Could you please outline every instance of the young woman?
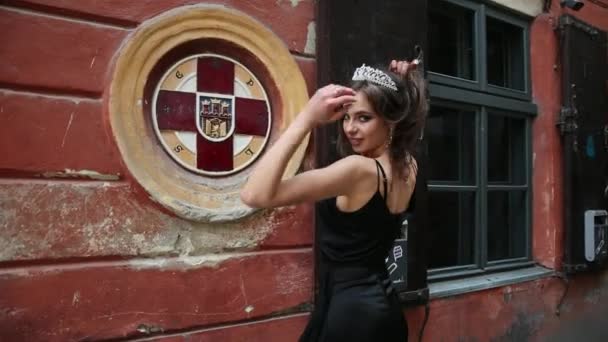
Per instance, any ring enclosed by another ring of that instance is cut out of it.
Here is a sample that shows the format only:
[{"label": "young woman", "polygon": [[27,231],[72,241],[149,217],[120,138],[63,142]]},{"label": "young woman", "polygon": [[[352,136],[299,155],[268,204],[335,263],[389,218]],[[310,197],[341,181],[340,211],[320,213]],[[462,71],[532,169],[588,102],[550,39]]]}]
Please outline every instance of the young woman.
[{"label": "young woman", "polygon": [[[392,61],[388,72],[363,65],[355,70],[351,87],[329,85],[318,90],[293,122],[257,165],[241,193],[242,202],[252,207],[270,208],[318,200],[321,261],[318,259],[320,284],[319,293],[311,319],[299,341],[407,341],[407,325],[396,296],[390,285],[384,261],[393,242],[400,230],[403,213],[407,210],[413,194],[416,178],[416,161],[412,156],[415,145],[420,136],[427,107],[424,81],[415,70],[416,62]],[[337,150],[345,157],[327,167],[304,172],[286,180],[281,179],[288,161],[304,137],[316,127],[337,120],[342,121]]]}]

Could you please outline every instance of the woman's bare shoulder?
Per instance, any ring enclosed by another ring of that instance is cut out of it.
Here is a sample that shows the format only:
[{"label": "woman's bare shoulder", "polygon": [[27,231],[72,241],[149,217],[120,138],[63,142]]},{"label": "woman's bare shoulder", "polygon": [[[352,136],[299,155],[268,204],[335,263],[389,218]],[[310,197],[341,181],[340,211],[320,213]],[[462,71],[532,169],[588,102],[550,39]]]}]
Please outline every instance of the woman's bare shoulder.
[{"label": "woman's bare shoulder", "polygon": [[359,155],[350,155],[343,158],[342,161],[349,164],[350,167],[359,174],[364,176],[371,173],[375,173],[376,168],[374,159],[367,157]]}]

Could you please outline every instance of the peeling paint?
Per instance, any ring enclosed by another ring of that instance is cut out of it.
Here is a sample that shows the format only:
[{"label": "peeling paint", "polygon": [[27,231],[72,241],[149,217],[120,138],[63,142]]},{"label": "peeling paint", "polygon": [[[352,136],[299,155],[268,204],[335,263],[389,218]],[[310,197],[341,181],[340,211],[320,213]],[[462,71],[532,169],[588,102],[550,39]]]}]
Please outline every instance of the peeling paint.
[{"label": "peeling paint", "polygon": [[[551,203],[552,205],[551,197],[552,197],[550,192],[544,191],[542,194],[542,211],[545,213],[549,214],[551,211]],[[545,232],[549,233],[549,229]]]},{"label": "peeling paint", "polygon": [[602,296],[602,292],[601,288],[596,288],[587,292],[584,296],[584,300],[586,303],[593,304],[599,304]]},{"label": "peeling paint", "polygon": [[[0,260],[11,260],[15,259],[17,255],[19,255],[20,251],[24,250],[27,246],[21,241],[4,238],[2,239],[0,239]],[[0,230],[4,231],[3,227],[0,227]]]},{"label": "peeling paint", "polygon": [[[300,0],[289,0],[291,4],[292,7],[294,8],[298,6],[298,4],[302,1]],[[282,0],[276,0],[276,4],[279,5],[281,4]]]},{"label": "peeling paint", "polygon": [[22,314],[27,312],[28,311],[27,309],[7,308],[0,308],[0,317],[5,316],[17,316],[22,315]]},{"label": "peeling paint", "polygon": [[249,312],[253,311],[253,307],[250,311],[246,310],[251,306],[247,305],[248,301],[245,288],[245,284],[242,273],[239,274],[240,280],[240,287],[242,295],[242,296],[244,299],[245,303],[247,306],[245,310],[249,317]]},{"label": "peeling paint", "polygon": [[145,236],[142,234],[134,234],[132,238],[134,243],[137,245],[140,245],[145,242]]},{"label": "peeling paint", "polygon": [[75,306],[79,303],[80,297],[80,292],[78,291],[76,291],[73,296],[72,303],[73,306]]},{"label": "peeling paint", "polygon": [[92,69],[95,63],[97,57],[99,53],[99,49],[96,49],[95,53],[90,64],[90,67],[88,68]]},{"label": "peeling paint", "polygon": [[509,327],[504,335],[492,339],[492,342],[513,341],[529,341],[531,338],[539,328],[545,318],[544,313],[535,314],[519,312],[516,317],[515,320],[510,327]]},{"label": "peeling paint", "polygon": [[304,53],[312,55],[316,55],[316,25],[314,21],[313,21],[309,23],[307,30],[308,30],[307,35],[306,44],[304,49]]},{"label": "peeling paint", "polygon": [[282,265],[277,271],[275,276],[275,280],[277,285],[277,293],[284,295],[293,295],[294,291],[296,291],[301,288],[300,284],[309,281],[309,274],[302,270],[293,267],[288,265]]},{"label": "peeling paint", "polygon": [[[233,221],[247,216],[258,210],[243,205],[234,198],[231,204],[229,199],[217,201],[218,205],[217,209],[213,210],[206,208],[196,207],[182,201],[166,195],[155,193],[148,198],[157,203],[174,212],[184,219],[198,222],[221,223]],[[207,202],[209,205],[211,202]]]},{"label": "peeling paint", "polygon": [[188,256],[181,256],[177,258],[165,258],[143,259],[129,261],[129,266],[134,269],[138,270],[147,269],[156,269],[160,268],[165,269],[184,269],[204,267],[216,268],[223,262],[230,259],[239,257],[239,256],[224,254],[222,255]]},{"label": "peeling paint", "polygon": [[114,180],[119,180],[121,176],[112,174],[103,174],[96,171],[90,170],[78,170],[66,169],[62,172],[46,172],[42,174],[42,177],[47,178],[87,178],[97,180],[107,180],[105,181]]},{"label": "peeling paint", "polygon": [[204,256],[199,259],[183,259],[184,264],[199,263],[210,265],[218,258],[210,255],[230,252],[235,253],[252,251],[273,232],[278,219],[287,208],[264,211],[245,220],[221,223],[192,222],[171,216],[148,206],[144,206],[125,195],[131,192],[130,185],[122,183],[102,182],[97,183],[85,182],[68,183],[58,182],[29,182],[25,183],[13,182],[0,188],[0,231],[6,238],[0,240],[0,261],[21,260],[36,258],[64,258],[74,256],[126,255],[152,258],[147,265],[154,265],[154,258],[165,256]]},{"label": "peeling paint", "polygon": [[179,233],[175,242],[173,250],[179,253],[179,255],[188,255],[192,253],[195,249],[195,248],[189,236],[182,233],[180,235]]},{"label": "peeling paint", "polygon": [[62,141],[61,147],[63,148],[65,144],[66,138],[72,123],[74,117],[74,113],[73,111],[70,115],[70,118],[67,125]]}]

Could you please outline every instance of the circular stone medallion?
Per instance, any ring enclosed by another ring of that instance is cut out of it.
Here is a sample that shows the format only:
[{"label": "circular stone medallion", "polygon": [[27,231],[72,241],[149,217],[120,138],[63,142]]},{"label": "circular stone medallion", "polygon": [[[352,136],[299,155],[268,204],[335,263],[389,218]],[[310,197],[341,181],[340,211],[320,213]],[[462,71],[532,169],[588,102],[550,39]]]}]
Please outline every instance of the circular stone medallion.
[{"label": "circular stone medallion", "polygon": [[[298,65],[283,41],[264,25],[244,13],[218,5],[202,4],[173,9],[140,25],[121,48],[113,74],[107,102],[111,128],[124,162],[132,178],[149,194],[151,199],[183,219],[210,223],[238,220],[257,211],[241,202],[239,194],[254,164],[264,152],[265,146],[271,145],[293,121],[308,99],[306,83]],[[293,176],[299,170],[308,142],[308,135],[298,147],[287,164],[284,179]]]},{"label": "circular stone medallion", "polygon": [[201,54],[188,57],[174,64],[161,79],[154,94],[152,109],[152,120],[156,133],[167,153],[182,166],[191,171],[201,174],[212,176],[233,174],[251,164],[261,153],[268,139],[271,125],[271,109],[266,91],[253,73],[240,63],[228,57],[214,54]]}]

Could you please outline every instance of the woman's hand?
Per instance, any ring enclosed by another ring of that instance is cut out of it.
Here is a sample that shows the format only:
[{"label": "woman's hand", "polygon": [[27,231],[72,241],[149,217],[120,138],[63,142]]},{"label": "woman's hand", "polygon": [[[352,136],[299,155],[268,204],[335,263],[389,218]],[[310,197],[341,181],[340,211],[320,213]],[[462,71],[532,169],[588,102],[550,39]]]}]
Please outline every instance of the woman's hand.
[{"label": "woman's hand", "polygon": [[331,84],[317,90],[316,92],[308,102],[302,114],[304,115],[313,127],[323,124],[335,121],[342,117],[345,113],[347,108],[355,99],[355,91],[350,88],[338,85]]},{"label": "woman's hand", "polygon": [[419,63],[419,59],[414,59],[413,61],[409,62],[404,60],[402,61],[393,60],[391,61],[389,66],[389,70],[400,75],[402,78],[405,77],[408,72],[412,70],[416,69]]},{"label": "woman's hand", "polygon": [[307,176],[295,177],[290,180],[283,180],[285,169],[290,159],[304,138],[310,131],[316,125],[336,120],[345,114],[346,106],[355,100],[355,93],[351,88],[335,85],[329,85],[318,90],[309,101],[303,110],[281,135],[278,139],[257,164],[241,192],[241,200],[246,204],[252,207],[271,207],[298,203],[304,201],[311,201],[345,193],[345,189],[352,189],[353,174],[352,170],[360,169],[349,158],[350,163],[342,163],[330,171],[316,172],[308,171]]}]

